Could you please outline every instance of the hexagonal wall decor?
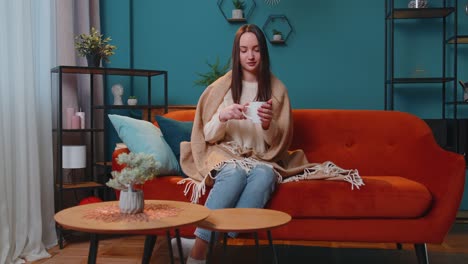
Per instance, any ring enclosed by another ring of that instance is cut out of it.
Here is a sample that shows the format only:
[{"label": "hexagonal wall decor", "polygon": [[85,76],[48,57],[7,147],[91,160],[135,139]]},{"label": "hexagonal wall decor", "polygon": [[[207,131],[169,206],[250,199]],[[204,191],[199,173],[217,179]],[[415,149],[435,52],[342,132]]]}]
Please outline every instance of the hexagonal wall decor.
[{"label": "hexagonal wall decor", "polygon": [[262,28],[264,32],[270,43],[275,44],[286,44],[286,42],[293,30],[293,28],[288,19],[285,15],[270,15],[265,22]]},{"label": "hexagonal wall decor", "polygon": [[238,11],[235,11],[234,2],[234,1],[238,1],[236,0],[218,0],[217,3],[219,9],[226,20],[230,23],[242,23],[247,22],[248,19],[251,15],[256,6],[256,4],[255,0],[237,0],[240,2],[244,3],[244,8],[243,12],[242,17],[237,16],[239,15]]}]

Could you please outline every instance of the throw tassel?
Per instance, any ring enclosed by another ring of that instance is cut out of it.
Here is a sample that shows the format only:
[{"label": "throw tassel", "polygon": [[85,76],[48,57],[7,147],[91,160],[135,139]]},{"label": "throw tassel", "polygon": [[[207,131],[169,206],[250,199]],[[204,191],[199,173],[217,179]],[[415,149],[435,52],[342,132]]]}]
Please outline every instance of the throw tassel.
[{"label": "throw tassel", "polygon": [[198,203],[200,197],[205,194],[206,190],[205,182],[203,181],[198,183],[192,179],[188,178],[186,178],[176,183],[179,184],[183,184],[187,183],[185,186],[184,190],[184,194],[186,197],[191,189],[192,193],[190,200],[193,203]]},{"label": "throw tassel", "polygon": [[323,163],[304,169],[304,173],[284,179],[282,183],[304,180],[316,179],[337,180],[343,180],[350,183],[353,191],[355,186],[358,190],[361,186],[365,185],[362,179],[357,170],[346,170],[339,167],[332,162],[328,161]]}]

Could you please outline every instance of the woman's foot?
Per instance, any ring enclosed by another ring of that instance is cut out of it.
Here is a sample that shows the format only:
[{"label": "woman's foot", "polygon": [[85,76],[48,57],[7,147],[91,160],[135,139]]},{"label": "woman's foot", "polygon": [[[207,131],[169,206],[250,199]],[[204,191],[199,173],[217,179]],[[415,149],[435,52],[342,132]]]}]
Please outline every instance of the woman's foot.
[{"label": "woman's foot", "polygon": [[[184,259],[187,259],[195,243],[195,239],[193,239],[181,238],[181,242],[183,255]],[[179,259],[179,251],[176,238],[173,238],[171,241],[172,250],[174,258]],[[199,262],[195,262],[193,263],[197,263]]]},{"label": "woman's foot", "polygon": [[192,257],[188,257],[187,262],[186,260],[186,264],[205,264],[206,262],[206,260],[205,259],[201,260],[193,259]]}]

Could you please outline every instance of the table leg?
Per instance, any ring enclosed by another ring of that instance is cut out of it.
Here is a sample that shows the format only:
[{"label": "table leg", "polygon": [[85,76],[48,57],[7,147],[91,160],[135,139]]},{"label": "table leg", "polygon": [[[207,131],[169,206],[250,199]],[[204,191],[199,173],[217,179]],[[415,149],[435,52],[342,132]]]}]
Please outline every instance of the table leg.
[{"label": "table leg", "polygon": [[207,264],[211,263],[212,255],[215,239],[215,231],[211,231],[211,234],[209,243],[207,256],[206,261]]},{"label": "table leg", "polygon": [[96,262],[97,255],[98,249],[98,235],[96,234],[91,234],[90,237],[90,245],[88,259],[88,264],[95,264]]},{"label": "table leg", "polygon": [[180,263],[183,264],[185,263],[185,261],[183,253],[182,246],[181,242],[179,229],[175,229],[176,239],[178,247]]},{"label": "table leg", "polygon": [[56,228],[59,240],[58,239],[59,248],[62,249],[64,248],[64,240],[62,227],[58,226],[56,226]]},{"label": "table leg", "polygon": [[228,233],[224,232],[226,233],[223,233],[223,259],[226,260],[227,258],[227,239]]},{"label": "table leg", "polygon": [[174,264],[174,258],[172,246],[171,239],[170,231],[168,229],[166,232],[166,236],[168,245],[169,253],[171,261],[171,264]]},{"label": "table leg", "polygon": [[143,256],[142,260],[142,264],[148,264],[152,255],[153,250],[156,242],[157,236],[155,235],[147,235],[145,239]]},{"label": "table leg", "polygon": [[260,263],[261,263],[261,253],[259,245],[258,232],[255,232],[253,233],[255,241],[255,245],[257,253],[257,262]]},{"label": "table leg", "polygon": [[272,240],[271,231],[269,230],[267,230],[267,237],[268,235],[269,244],[272,250],[273,256],[273,263],[277,264],[278,263],[277,254],[274,246]]}]

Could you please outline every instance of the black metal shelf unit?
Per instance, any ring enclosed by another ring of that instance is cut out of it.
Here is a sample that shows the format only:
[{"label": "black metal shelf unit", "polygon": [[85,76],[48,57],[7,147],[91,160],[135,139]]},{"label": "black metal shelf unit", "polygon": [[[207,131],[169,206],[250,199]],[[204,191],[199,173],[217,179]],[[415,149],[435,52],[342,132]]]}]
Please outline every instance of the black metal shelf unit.
[{"label": "black metal shelf unit", "polygon": [[[460,107],[466,107],[468,103],[461,100],[457,85],[458,79],[457,75],[458,59],[458,45],[468,44],[468,35],[458,35],[458,1],[454,0],[450,1],[446,0],[438,2],[431,2],[430,5],[440,5],[439,7],[419,8],[401,8],[395,7],[395,0],[385,0],[385,70],[384,93],[384,104],[385,110],[395,110],[394,103],[395,85],[404,89],[425,89],[424,86],[411,86],[415,84],[440,84],[441,92],[441,117],[438,119],[425,120],[432,129],[439,144],[447,150],[454,151],[464,155],[468,165],[468,158],[465,153],[468,152],[467,135],[467,120],[460,117],[459,113]],[[409,76],[395,77],[395,27],[406,27],[407,23],[395,23],[396,20],[415,20],[412,26],[423,23],[429,19],[433,20],[442,25],[441,41],[442,45],[441,76],[412,78]],[[437,138],[439,134],[441,138]]]},{"label": "black metal shelf unit", "polygon": [[[109,147],[107,140],[109,133],[107,123],[108,119],[107,114],[116,109],[139,110],[147,112],[150,118],[152,109],[163,109],[166,114],[168,110],[168,71],[137,69],[84,67],[74,66],[58,66],[51,69],[52,89],[53,133],[54,155],[55,209],[56,213],[64,208],[64,195],[66,191],[74,191],[76,196],[76,190],[86,190],[91,191],[105,199],[109,192],[105,183],[109,178],[111,167],[110,158],[106,158],[106,151]],[[99,75],[103,76],[112,75],[147,78],[147,85],[138,89],[145,89],[147,100],[141,100],[144,105],[112,105],[107,103],[108,89],[106,83],[106,78],[102,78],[102,85],[96,85],[94,77]],[[89,75],[89,87],[86,81],[71,89],[82,89],[87,91],[87,96],[79,96],[78,105],[87,105],[84,109],[86,122],[86,126],[80,129],[65,127],[63,123],[64,114],[63,110],[64,82],[72,75]],[[82,169],[82,176],[80,180],[64,183],[65,170],[63,166],[62,147],[66,145],[75,145],[77,141],[79,145],[86,145],[86,167]],[[164,97],[162,105],[153,104],[151,99],[156,90],[156,85],[152,85],[152,78],[156,76],[161,76],[164,80],[163,91]],[[63,248],[63,233],[60,227],[57,227],[60,248]],[[97,101],[97,95],[102,95],[101,103]]]},{"label": "black metal shelf unit", "polygon": [[[423,8],[395,8],[395,0],[385,0],[385,63],[384,104],[385,110],[394,110],[394,99],[395,85],[408,84],[418,84],[437,83],[441,84],[442,93],[441,112],[441,119],[447,119],[446,111],[447,105],[446,99],[447,97],[447,86],[451,85],[453,98],[456,98],[457,62],[457,38],[447,38],[447,32],[450,27],[452,33],[457,37],[457,0],[453,1],[452,6],[448,6],[447,1],[443,1],[443,7]],[[442,76],[435,77],[419,78],[404,77],[398,78],[395,77],[395,67],[394,63],[395,57],[395,20],[402,19],[428,19],[440,19],[443,27],[442,34],[443,45],[442,58]],[[453,53],[453,71],[449,77],[447,73],[447,45],[451,40],[455,45]],[[454,23],[447,23],[447,16],[454,15]],[[456,119],[456,113],[454,113],[453,119]],[[456,106],[453,111],[456,112]]]}]

